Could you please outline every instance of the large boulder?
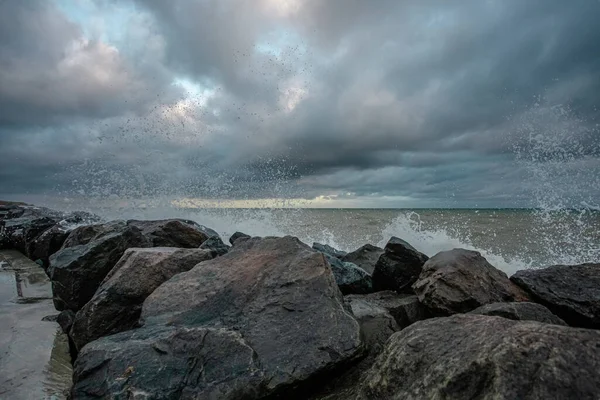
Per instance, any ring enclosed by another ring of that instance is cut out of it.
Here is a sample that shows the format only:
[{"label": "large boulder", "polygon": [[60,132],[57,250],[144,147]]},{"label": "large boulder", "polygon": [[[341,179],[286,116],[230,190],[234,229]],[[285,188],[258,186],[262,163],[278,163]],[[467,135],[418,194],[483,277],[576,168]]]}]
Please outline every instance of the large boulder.
[{"label": "large boulder", "polygon": [[79,227],[70,233],[60,250],[51,257],[48,273],[52,281],[57,310],[70,309],[76,312],[90,300],[102,281],[128,248],[139,247],[154,247],[165,246],[187,248],[197,248],[210,237],[215,237],[216,232],[190,221],[182,220],[168,220],[146,221],[129,220],[129,221],[112,221],[107,223]]},{"label": "large boulder", "polygon": [[315,250],[320,252],[331,256],[340,259],[346,255],[347,255],[347,252],[333,248],[334,247],[324,244],[322,244],[317,242],[313,242],[312,248]]},{"label": "large boulder", "polygon": [[131,329],[137,326],[143,302],[158,286],[178,273],[187,271],[199,263],[213,258],[215,254],[210,250],[169,248],[132,248],[127,250],[106,277],[92,298],[76,315],[70,333],[72,339],[77,350],[81,349],[84,345],[97,338]]},{"label": "large boulder", "polygon": [[525,292],[509,280],[506,274],[492,266],[479,252],[462,249],[454,249],[452,250],[438,253],[424,264],[421,275],[413,287],[420,301],[435,315],[448,315],[468,312],[483,305],[498,302],[527,301],[528,297]]},{"label": "large boulder", "polygon": [[392,237],[385,246],[384,252],[379,258],[375,266],[373,274],[373,285],[375,291],[390,290],[394,290],[400,293],[413,294],[411,286],[418,278],[421,272],[422,267],[428,258],[425,254],[421,253],[405,241],[396,237]]},{"label": "large boulder", "polygon": [[[50,257],[50,265],[47,271],[51,280],[55,307],[60,311],[67,309],[76,312],[90,300],[102,281],[127,249],[133,247],[150,247],[151,243],[143,235],[141,230],[132,226],[128,226],[124,221],[115,221],[103,226],[99,233],[84,244],[75,245],[61,249]],[[77,228],[72,234],[78,235]],[[90,230],[84,226],[83,230]]]},{"label": "large boulder", "polygon": [[131,220],[127,221],[127,225],[136,227],[141,230],[143,234],[151,243],[153,247],[168,247],[197,248],[210,237],[218,237],[217,233],[211,229],[188,220],[174,219],[168,220],[149,220],[145,221],[135,220]]},{"label": "large boulder", "polygon": [[73,398],[81,399],[106,398],[148,393],[157,398],[186,398],[257,399],[293,390],[295,394],[301,393],[327,374],[362,355],[363,350],[358,322],[344,308],[342,295],[323,256],[292,237],[278,238],[254,238],[238,243],[225,255],[199,264],[189,271],[178,274],[157,288],[144,302],[142,314],[144,327],[102,338],[83,347],[75,364]]},{"label": "large boulder", "polygon": [[600,264],[593,264],[592,263],[571,266],[559,265],[541,269],[519,271],[511,277],[512,281],[528,292],[535,301],[542,304],[570,325],[585,328],[600,329]]},{"label": "large boulder", "polygon": [[268,380],[252,346],[238,331],[224,328],[150,326],[102,338],[85,346],[76,361],[74,371],[74,384],[71,394],[72,399],[124,399],[128,398],[167,399],[260,399]]},{"label": "large boulder", "polygon": [[497,316],[514,320],[525,320],[566,326],[567,324],[561,319],[552,313],[544,306],[536,303],[528,302],[510,302],[508,303],[494,303],[485,305],[477,308],[469,313],[474,314],[492,316]]},{"label": "large boulder", "polygon": [[354,264],[346,262],[343,262],[337,258],[325,253],[323,253],[329,264],[334,275],[337,284],[343,294],[350,294],[354,293],[359,294],[369,293],[373,292],[371,275]]},{"label": "large boulder", "polygon": [[365,302],[384,309],[394,318],[399,328],[402,329],[416,322],[427,318],[430,316],[427,309],[419,301],[416,295],[411,295],[399,294],[393,291],[383,291],[362,295],[351,295],[345,296],[345,300],[351,304],[356,301]]},{"label": "large boulder", "polygon": [[353,263],[366,271],[371,274],[373,274],[376,265],[380,257],[384,253],[384,249],[369,244],[365,244],[365,245],[354,251],[343,256],[342,261]]},{"label": "large boulder", "polygon": [[510,399],[537,400],[552,399],[597,399],[600,388],[600,332],[528,321],[515,321],[504,318],[465,314],[444,318],[437,318],[419,322],[393,335],[361,384],[359,399],[479,399],[483,400]]}]

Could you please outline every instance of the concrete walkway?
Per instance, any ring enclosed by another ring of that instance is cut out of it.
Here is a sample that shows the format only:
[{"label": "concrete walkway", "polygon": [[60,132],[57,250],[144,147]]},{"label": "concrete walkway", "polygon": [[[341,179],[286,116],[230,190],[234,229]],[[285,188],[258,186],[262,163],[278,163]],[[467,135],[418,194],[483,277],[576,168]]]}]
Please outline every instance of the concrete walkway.
[{"label": "concrete walkway", "polygon": [[71,384],[72,373],[66,336],[60,330],[56,322],[42,319],[58,314],[53,306],[50,282],[42,268],[17,251],[1,250],[0,256],[0,400],[65,399]]}]

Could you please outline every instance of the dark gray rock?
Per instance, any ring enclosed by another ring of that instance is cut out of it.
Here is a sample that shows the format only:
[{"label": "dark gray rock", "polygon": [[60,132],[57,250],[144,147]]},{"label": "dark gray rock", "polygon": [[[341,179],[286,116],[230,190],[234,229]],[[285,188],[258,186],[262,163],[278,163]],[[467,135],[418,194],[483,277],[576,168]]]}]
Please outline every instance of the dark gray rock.
[{"label": "dark gray rock", "polygon": [[504,318],[465,314],[444,318],[437,318],[419,322],[393,335],[361,384],[359,399],[479,399],[483,400],[510,399],[537,400],[554,399],[597,399],[600,388],[600,332],[528,321],[515,321]]},{"label": "dark gray rock", "polygon": [[127,250],[106,277],[90,301],[76,314],[70,334],[74,344],[78,351],[86,344],[101,337],[131,329],[137,326],[143,302],[158,286],[178,273],[187,271],[201,262],[214,258],[214,254],[211,250],[168,248],[132,248]]},{"label": "dark gray rock", "polygon": [[78,399],[110,398],[131,393],[146,394],[161,398],[255,399],[289,393],[300,394],[326,375],[362,355],[359,324],[343,307],[343,299],[324,257],[292,237],[278,238],[252,238],[237,244],[225,255],[199,264],[189,271],[178,274],[157,288],[144,302],[142,314],[144,327],[102,338],[84,346],[75,364],[73,396]]},{"label": "dark gray rock", "polygon": [[384,253],[384,250],[376,246],[369,244],[367,244],[352,252],[342,257],[342,261],[353,263],[369,273],[373,274],[376,265],[378,261],[380,256]]},{"label": "dark gray rock", "polygon": [[36,238],[45,231],[49,229],[57,223],[57,219],[35,213],[27,213],[17,218],[7,219],[0,221],[0,234],[3,238],[3,247],[9,249],[11,248],[19,251],[25,255],[29,255],[31,246]]},{"label": "dark gray rock", "polygon": [[[50,265],[47,272],[51,280],[55,306],[58,311],[69,309],[76,312],[90,300],[102,281],[127,249],[133,247],[150,247],[151,243],[142,234],[140,230],[121,221],[117,221],[107,224],[101,229],[99,233],[85,244],[76,245],[61,249],[50,257]],[[77,234],[77,229],[72,232]]]},{"label": "dark gray rock", "polygon": [[230,244],[233,245],[237,240],[241,239],[245,240],[246,239],[250,239],[251,237],[251,236],[241,232],[235,232],[229,239]]},{"label": "dark gray rock", "polygon": [[49,257],[60,249],[71,232],[78,227],[87,224],[98,223],[101,219],[97,215],[79,211],[67,214],[53,226],[42,233],[28,245],[28,257],[33,260],[40,260],[45,270],[49,265]]},{"label": "dark gray rock", "polygon": [[68,334],[71,329],[73,322],[75,318],[75,313],[71,310],[64,310],[59,313],[59,314],[57,318],[57,321],[63,333],[67,333]]},{"label": "dark gray rock", "polygon": [[322,253],[327,254],[333,257],[341,259],[343,257],[347,254],[347,252],[339,250],[336,249],[328,245],[315,242],[314,242],[312,246],[313,249]]},{"label": "dark gray rock", "polygon": [[342,261],[328,254],[323,253],[330,266],[336,281],[340,289],[343,294],[350,294],[354,293],[359,294],[371,293],[373,291],[371,275],[354,264]]},{"label": "dark gray rock", "polygon": [[192,248],[197,248],[210,237],[214,236],[218,237],[217,233],[211,229],[207,228],[192,221],[176,219],[171,219],[167,220],[150,220],[146,221],[132,220],[127,221],[127,226],[133,226],[141,230],[143,235],[152,243],[152,247],[169,247]]},{"label": "dark gray rock", "polygon": [[545,306],[553,313],[560,317],[569,325],[584,328],[600,329],[600,264],[588,264],[568,266],[561,265],[540,269],[519,271],[511,277],[512,281],[528,292],[534,300]]},{"label": "dark gray rock", "polygon": [[106,337],[93,342],[83,348],[75,364],[74,373],[74,384],[71,394],[73,399],[143,398],[156,399],[258,399],[266,382],[263,368],[252,347],[239,332],[223,328],[185,327],[161,327],[151,326]]},{"label": "dark gray rock", "polygon": [[440,252],[426,262],[423,267],[421,275],[413,287],[420,301],[435,315],[448,315],[469,312],[480,306],[497,302],[525,301],[530,300],[525,292],[509,280],[506,274],[494,267],[478,252],[462,249],[455,249],[450,251]]},{"label": "dark gray rock", "polygon": [[395,320],[399,328],[402,329],[416,322],[430,317],[427,309],[419,301],[416,295],[411,295],[399,294],[393,291],[382,291],[364,295],[351,295],[345,296],[345,299],[350,302],[358,300],[372,304],[385,309],[390,313]]},{"label": "dark gray rock", "polygon": [[70,232],[70,231],[59,223],[54,225],[39,235],[32,243],[29,256],[33,260],[40,260],[44,268],[47,269],[49,264],[49,257],[60,249]]},{"label": "dark gray rock", "polygon": [[380,353],[385,343],[391,335],[401,329],[392,315],[384,308],[369,300],[366,295],[352,295],[344,297],[350,307],[352,313],[360,325],[362,335],[367,351],[371,357]]},{"label": "dark gray rock", "polygon": [[69,235],[64,242],[61,248],[67,248],[87,244],[94,239],[99,238],[107,234],[112,233],[120,229],[125,225],[125,221],[109,221],[111,222],[104,223],[80,226],[70,232]]},{"label": "dark gray rock", "polygon": [[526,302],[511,302],[509,303],[494,303],[482,306],[468,313],[473,314],[492,316],[497,316],[514,320],[526,320],[566,326],[567,324],[561,319],[552,313],[544,306],[536,303]]},{"label": "dark gray rock", "polygon": [[77,226],[85,223],[98,222],[101,218],[90,213],[82,212],[65,213],[41,207],[25,206],[12,206],[18,209],[18,213],[6,213],[0,217],[0,247],[5,248],[10,248],[18,250],[32,260],[41,260],[42,265],[47,269],[49,256],[59,250],[69,232]]},{"label": "dark gray rock", "polygon": [[199,248],[204,249],[210,250],[214,252],[215,256],[221,256],[225,254],[229,251],[230,247],[223,242],[220,237],[216,237],[212,236],[204,242],[202,244]]},{"label": "dark gray rock", "polygon": [[413,294],[411,286],[419,277],[423,265],[428,258],[425,254],[419,252],[406,242],[396,237],[392,237],[386,245],[383,253],[379,258],[375,266],[373,274],[373,286],[375,291],[390,290],[394,290],[400,293]]}]

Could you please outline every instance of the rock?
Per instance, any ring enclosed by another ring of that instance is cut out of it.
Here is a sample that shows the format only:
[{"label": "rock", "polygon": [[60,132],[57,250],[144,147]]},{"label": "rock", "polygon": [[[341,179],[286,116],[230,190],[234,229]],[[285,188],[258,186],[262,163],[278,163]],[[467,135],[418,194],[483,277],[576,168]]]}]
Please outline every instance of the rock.
[{"label": "rock", "polygon": [[39,235],[32,243],[30,257],[33,260],[41,260],[43,268],[47,269],[49,264],[49,257],[60,249],[70,232],[64,228],[63,228],[60,223],[54,225]]},{"label": "rock", "polygon": [[348,253],[334,248],[328,245],[315,242],[314,242],[312,246],[313,249],[322,253],[327,254],[333,257],[341,259],[343,257]]},{"label": "rock", "polygon": [[70,334],[77,350],[81,349],[84,345],[97,338],[131,329],[137,326],[143,302],[158,286],[178,273],[187,271],[199,263],[214,258],[212,250],[168,248],[132,248],[127,250],[106,277],[90,301],[76,314]]},{"label": "rock", "polygon": [[564,320],[568,325],[585,328],[600,329],[600,264],[588,264],[568,266],[559,265],[541,269],[519,271],[511,277],[512,281],[528,292],[534,300],[545,306],[553,313]]},{"label": "rock", "polygon": [[392,315],[384,308],[366,298],[369,295],[351,295],[345,297],[354,316],[360,325],[363,338],[368,354],[372,356],[379,354],[385,343],[392,334],[401,329]]},{"label": "rock", "polygon": [[493,303],[482,306],[468,313],[473,314],[502,317],[514,320],[525,320],[566,326],[566,323],[561,319],[552,313],[545,307],[539,304],[528,302],[512,302],[508,303]]},{"label": "rock", "polygon": [[371,275],[357,266],[351,263],[341,261],[333,256],[323,253],[329,264],[334,275],[335,280],[343,294],[350,294],[354,293],[359,294],[369,293],[373,291]]},{"label": "rock", "polygon": [[229,238],[229,243],[230,241],[231,245],[234,245],[235,242],[240,239],[249,239],[252,237],[242,232],[236,232]]},{"label": "rock", "polygon": [[75,313],[71,310],[64,310],[59,313],[59,314],[57,318],[57,321],[63,333],[69,333],[73,324],[73,322],[75,318]]},{"label": "rock", "polygon": [[376,246],[370,244],[366,244],[355,251],[349,253],[342,257],[342,261],[350,262],[358,266],[369,273],[373,274],[375,266],[378,261],[380,256],[384,253],[384,250]]},{"label": "rock", "polygon": [[396,237],[392,237],[385,246],[384,252],[379,258],[375,266],[373,274],[373,286],[375,291],[390,290],[394,290],[400,293],[414,294],[410,286],[419,278],[423,264],[427,261],[428,257],[424,254],[419,252],[406,242]]},{"label": "rock", "polygon": [[102,338],[84,346],[75,364],[73,398],[82,399],[118,397],[127,393],[150,394],[157,398],[184,398],[255,399],[287,393],[291,390],[296,395],[310,389],[329,373],[362,355],[359,323],[344,309],[342,296],[323,256],[293,237],[275,238],[250,238],[235,245],[227,254],[199,264],[189,271],[178,274],[157,288],[144,302],[142,314],[144,327]]},{"label": "rock", "polygon": [[447,318],[437,318],[419,322],[393,335],[361,384],[359,399],[522,399],[526,400],[549,399],[596,399],[600,390],[600,332],[528,321],[515,321],[503,318],[474,315],[457,315]]},{"label": "rock", "polygon": [[525,292],[509,280],[506,274],[489,264],[485,258],[478,252],[462,249],[455,249],[450,251],[440,252],[426,262],[423,267],[421,275],[413,287],[420,301],[435,315],[448,315],[468,312],[483,305],[498,302],[527,301],[528,297]]},{"label": "rock", "polygon": [[152,243],[152,247],[169,247],[192,248],[197,248],[210,237],[214,236],[218,237],[217,233],[211,229],[207,228],[192,221],[176,219],[168,220],[153,220],[147,221],[131,220],[127,221],[127,226],[133,226],[141,230],[143,235]]},{"label": "rock", "polygon": [[86,212],[74,212],[67,215],[61,220],[38,236],[31,244],[28,249],[28,256],[33,260],[41,260],[43,268],[47,269],[49,265],[49,257],[60,249],[71,232],[78,227],[84,224],[97,223],[100,221],[100,217]]},{"label": "rock", "polygon": [[37,213],[28,213],[16,218],[8,219],[0,221],[0,236],[4,237],[3,243],[5,248],[10,249],[15,249],[28,256],[31,245],[38,236],[51,227],[56,224],[57,220]]},{"label": "rock", "polygon": [[101,220],[98,216],[84,212],[65,213],[41,207],[25,206],[16,206],[20,212],[4,215],[0,221],[0,241],[3,248],[14,248],[33,260],[41,260],[44,267],[48,266],[48,257],[59,249],[70,231],[78,224]]},{"label": "rock", "polygon": [[[61,249],[50,257],[50,265],[47,271],[52,283],[52,288],[54,296],[54,305],[58,311],[69,309],[76,312],[90,300],[104,278],[121,257],[126,249],[133,247],[150,247],[151,243],[142,234],[140,230],[121,221],[115,221],[94,230],[100,232],[85,244],[76,245]],[[77,228],[71,234],[79,235]],[[87,232],[89,227],[82,228]]]},{"label": "rock", "polygon": [[383,308],[389,312],[395,320],[399,328],[402,329],[416,322],[430,317],[428,311],[419,301],[416,295],[409,295],[399,294],[393,291],[382,291],[364,295],[351,295],[345,296],[346,301],[351,302],[359,300]]},{"label": "rock", "polygon": [[146,327],[98,339],[84,347],[76,361],[74,371],[74,385],[71,392],[72,398],[80,400],[93,399],[124,398],[181,399],[258,399],[267,381],[260,363],[253,349],[239,332],[222,328],[186,327]]},{"label": "rock", "polygon": [[225,254],[229,251],[230,247],[223,242],[220,237],[216,237],[212,236],[204,242],[202,244],[199,248],[202,249],[207,249],[213,251],[215,256],[221,256]]}]

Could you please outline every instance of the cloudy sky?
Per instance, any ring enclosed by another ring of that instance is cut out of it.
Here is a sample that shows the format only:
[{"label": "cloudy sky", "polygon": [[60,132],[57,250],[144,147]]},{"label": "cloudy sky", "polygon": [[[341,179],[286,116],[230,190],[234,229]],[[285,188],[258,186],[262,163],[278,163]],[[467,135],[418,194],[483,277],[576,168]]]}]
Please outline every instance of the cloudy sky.
[{"label": "cloudy sky", "polygon": [[455,207],[536,206],[545,203],[597,206],[600,196],[600,23],[599,0],[463,0],[459,1],[349,0],[0,0],[0,198],[166,198],[186,203],[281,204],[338,207]]}]

